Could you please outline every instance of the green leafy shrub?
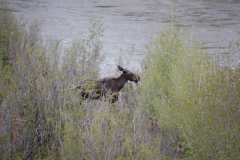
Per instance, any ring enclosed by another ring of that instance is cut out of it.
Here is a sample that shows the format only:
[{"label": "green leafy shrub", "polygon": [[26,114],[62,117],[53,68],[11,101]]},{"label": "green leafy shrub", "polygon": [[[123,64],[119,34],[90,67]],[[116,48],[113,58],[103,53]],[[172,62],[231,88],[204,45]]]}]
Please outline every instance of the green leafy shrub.
[{"label": "green leafy shrub", "polygon": [[186,46],[176,30],[173,29],[162,34],[153,44],[150,48],[150,52],[146,62],[146,69],[144,73],[144,79],[141,91],[144,98],[144,105],[145,110],[158,120],[161,128],[175,128],[176,132],[170,132],[169,136],[179,133],[180,139],[175,139],[182,148],[178,151],[183,153],[185,159],[197,159],[201,160],[206,159],[236,159],[239,155],[240,138],[239,133],[240,129],[239,108],[240,97],[239,96],[240,73],[239,69],[235,69],[221,68],[214,63],[208,56],[195,46],[191,48]]},{"label": "green leafy shrub", "polygon": [[75,42],[65,51],[63,56],[59,54],[59,42],[52,45],[47,49],[42,45],[37,33],[37,26],[35,25],[27,29],[21,27],[9,12],[5,12],[0,15],[0,129],[0,159],[42,159],[49,160],[60,159],[73,160],[78,159],[82,160],[93,159],[143,159],[214,159],[236,159],[239,155],[239,123],[240,71],[237,69],[219,68],[209,57],[196,47],[190,48],[185,45],[176,31],[171,30],[162,34],[149,49],[150,53],[146,61],[140,88],[129,84],[122,90],[119,102],[112,104],[105,101],[81,101],[78,91],[73,89],[82,79],[94,79],[98,77],[99,67],[102,57],[101,51],[102,45],[101,39],[102,33],[101,25],[94,24],[86,38]]}]

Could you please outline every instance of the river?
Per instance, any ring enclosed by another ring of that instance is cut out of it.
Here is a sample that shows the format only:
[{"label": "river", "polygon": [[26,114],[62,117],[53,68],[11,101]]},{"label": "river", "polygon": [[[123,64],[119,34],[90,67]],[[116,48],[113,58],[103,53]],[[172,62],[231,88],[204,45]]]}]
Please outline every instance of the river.
[{"label": "river", "polygon": [[61,40],[65,43],[69,43],[73,40],[83,37],[90,27],[92,20],[97,19],[101,21],[104,29],[103,44],[103,50],[105,55],[105,59],[102,65],[102,70],[109,70],[119,62],[119,58],[123,60],[123,64],[129,68],[138,68],[144,57],[146,45],[149,44],[154,37],[167,28],[172,20],[184,31],[188,34],[190,39],[196,40],[202,43],[203,49],[207,50],[210,54],[222,55],[233,54],[232,59],[234,64],[238,64],[240,58],[238,57],[239,53],[239,49],[232,49],[229,52],[229,46],[240,39],[240,1],[236,0],[8,0],[8,10],[12,11],[18,18],[27,23],[31,23],[37,21],[41,27],[41,33],[43,39],[52,40]]}]

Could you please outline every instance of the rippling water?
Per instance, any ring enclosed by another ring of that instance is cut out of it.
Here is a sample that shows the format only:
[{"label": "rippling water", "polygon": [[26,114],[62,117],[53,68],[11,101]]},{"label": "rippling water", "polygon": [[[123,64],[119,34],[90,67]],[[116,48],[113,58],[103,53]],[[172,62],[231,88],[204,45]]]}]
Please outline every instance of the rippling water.
[{"label": "rippling water", "polygon": [[[88,30],[92,19],[99,19],[103,22],[104,28],[104,33],[103,42],[106,58],[103,65],[104,68],[110,68],[118,62],[120,58],[129,60],[125,62],[128,67],[138,67],[144,56],[144,51],[145,47],[151,40],[156,35],[167,27],[174,15],[177,25],[187,32],[192,39],[203,41],[203,49],[207,49],[210,54],[224,54],[230,43],[238,40],[240,36],[240,1],[236,0],[8,0],[9,7],[8,10],[15,13],[19,19],[30,23],[37,20],[41,25],[41,31],[43,38],[48,40],[55,39],[60,39],[67,43],[82,37],[84,33]],[[234,58],[238,64],[238,53],[235,53]]]}]

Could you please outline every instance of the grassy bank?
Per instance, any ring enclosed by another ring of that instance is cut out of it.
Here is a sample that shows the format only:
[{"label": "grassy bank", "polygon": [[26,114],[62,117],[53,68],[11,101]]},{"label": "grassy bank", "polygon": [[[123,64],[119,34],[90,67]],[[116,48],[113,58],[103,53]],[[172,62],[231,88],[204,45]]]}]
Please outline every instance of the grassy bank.
[{"label": "grassy bank", "polygon": [[105,101],[82,101],[79,97],[79,92],[71,89],[75,85],[82,79],[95,79],[99,75],[98,66],[102,59],[101,25],[94,24],[86,38],[74,43],[59,56],[59,43],[51,44],[47,49],[41,43],[35,26],[26,28],[19,26],[14,17],[8,12],[2,12],[0,16],[0,60],[1,64],[0,71],[0,159],[36,160],[74,160],[103,159],[126,160],[135,159],[139,160],[172,159],[225,159],[237,159],[239,155],[240,138],[239,117],[240,71],[236,69],[220,68],[204,53],[198,47],[188,48],[175,30],[170,30],[161,34],[150,47],[141,77],[141,87],[135,87],[130,83],[122,90],[120,101],[115,104],[110,104]]}]

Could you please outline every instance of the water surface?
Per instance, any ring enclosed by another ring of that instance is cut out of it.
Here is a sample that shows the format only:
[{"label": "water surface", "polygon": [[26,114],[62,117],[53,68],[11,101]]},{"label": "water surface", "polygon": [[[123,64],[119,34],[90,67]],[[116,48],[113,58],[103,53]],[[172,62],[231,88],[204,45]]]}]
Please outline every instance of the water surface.
[{"label": "water surface", "polygon": [[[175,20],[177,25],[185,31],[191,39],[201,41],[203,45],[203,49],[205,49],[211,54],[222,55],[228,53],[229,44],[238,40],[240,36],[240,1],[236,0],[147,0],[8,0],[9,7],[8,10],[15,13],[18,18],[29,23],[37,21],[41,24],[41,33],[43,39],[52,40],[61,40],[65,43],[69,43],[75,39],[80,39],[88,30],[91,24],[91,20],[98,19],[102,21],[104,28],[104,35],[103,40],[105,59],[102,66],[104,70],[112,69],[119,61],[119,59],[123,59],[123,63],[130,68],[138,68],[144,56],[145,46],[151,42],[152,38],[167,27],[172,20]],[[233,49],[234,56],[232,57],[233,63],[238,64],[238,50]]]}]

